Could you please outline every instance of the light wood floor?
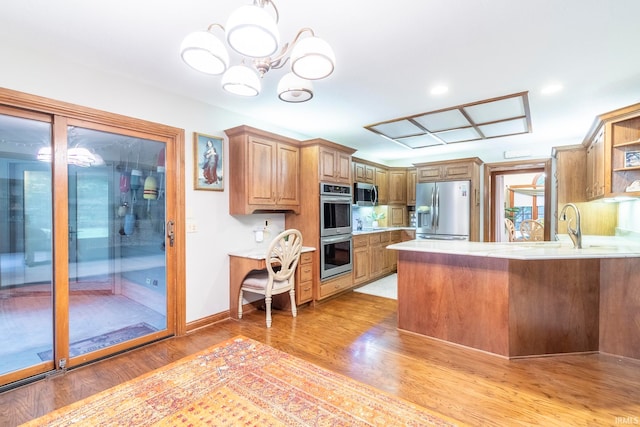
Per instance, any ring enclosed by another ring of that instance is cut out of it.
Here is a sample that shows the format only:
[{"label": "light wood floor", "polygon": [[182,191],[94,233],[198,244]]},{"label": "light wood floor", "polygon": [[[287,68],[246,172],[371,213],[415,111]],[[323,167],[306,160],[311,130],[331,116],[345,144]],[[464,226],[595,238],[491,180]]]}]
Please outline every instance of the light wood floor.
[{"label": "light wood floor", "polygon": [[264,311],[247,312],[241,321],[228,320],[178,338],[173,338],[0,394],[0,424],[13,426],[83,398],[237,335],[250,337],[313,363],[348,376],[470,425],[497,426],[529,425],[596,426],[638,424],[640,415],[640,361],[598,354],[507,360],[396,330],[396,300],[352,292],[325,303],[300,309],[296,320],[282,312],[274,312],[273,327],[268,331],[264,325]]}]

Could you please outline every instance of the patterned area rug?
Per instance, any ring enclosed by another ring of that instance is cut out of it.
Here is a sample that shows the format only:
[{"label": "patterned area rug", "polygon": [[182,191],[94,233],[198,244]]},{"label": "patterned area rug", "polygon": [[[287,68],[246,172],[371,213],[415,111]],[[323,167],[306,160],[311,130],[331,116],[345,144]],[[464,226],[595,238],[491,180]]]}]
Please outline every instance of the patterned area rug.
[{"label": "patterned area rug", "polygon": [[59,426],[63,425],[110,426],[134,425],[139,426],[160,425],[271,426],[451,426],[452,422],[413,404],[307,362],[245,337],[236,337],[227,341],[93,396],[65,407],[25,424],[25,426]]}]

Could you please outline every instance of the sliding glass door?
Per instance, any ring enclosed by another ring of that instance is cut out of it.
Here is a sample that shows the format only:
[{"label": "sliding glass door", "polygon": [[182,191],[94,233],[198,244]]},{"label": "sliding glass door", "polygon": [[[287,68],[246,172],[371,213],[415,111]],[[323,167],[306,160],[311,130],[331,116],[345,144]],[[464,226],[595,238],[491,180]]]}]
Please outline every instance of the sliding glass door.
[{"label": "sliding glass door", "polygon": [[166,247],[167,208],[165,162],[167,139],[150,134],[50,115],[32,113],[0,106],[0,268],[0,335],[6,345],[0,346],[0,386],[52,370],[73,367],[175,333],[175,299],[172,294],[171,249]]}]

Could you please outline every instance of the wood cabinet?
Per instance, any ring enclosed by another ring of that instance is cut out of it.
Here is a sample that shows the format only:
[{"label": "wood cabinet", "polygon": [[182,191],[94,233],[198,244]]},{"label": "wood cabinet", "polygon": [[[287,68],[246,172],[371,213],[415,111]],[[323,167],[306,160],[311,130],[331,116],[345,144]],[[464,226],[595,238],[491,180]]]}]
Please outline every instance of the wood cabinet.
[{"label": "wood cabinet", "polygon": [[353,285],[359,285],[368,282],[370,277],[369,270],[370,270],[369,257],[369,239],[368,235],[357,235],[353,237],[353,268],[352,273],[353,281]]},{"label": "wood cabinet", "polygon": [[636,111],[634,116],[614,121],[607,125],[607,132],[610,128],[611,156],[611,194],[633,193],[635,197],[640,196],[640,188],[635,189],[635,191],[627,191],[627,188],[635,181],[640,180],[640,111]]},{"label": "wood cabinet", "polygon": [[473,179],[478,165],[482,163],[478,158],[469,158],[465,159],[447,161],[421,164],[417,165],[417,182],[453,181],[458,180]]},{"label": "wood cabinet", "polygon": [[586,148],[586,197],[588,201],[605,197],[610,198],[622,196],[631,197],[640,197],[640,189],[629,188],[633,182],[640,180],[640,104],[635,104],[597,116],[582,145]]},{"label": "wood cabinet", "polygon": [[391,227],[402,227],[407,225],[407,207],[398,205],[389,205],[388,208],[388,215],[389,219],[388,220],[387,225]]},{"label": "wood cabinet", "polygon": [[605,152],[604,129],[603,126],[588,147],[586,151],[586,160],[587,164],[586,173],[586,186],[585,190],[587,199],[591,200],[603,197],[605,192]]},{"label": "wood cabinet", "polygon": [[389,192],[388,203],[391,205],[407,205],[407,173],[406,169],[394,169],[389,169]]},{"label": "wood cabinet", "polygon": [[320,150],[319,165],[320,163],[320,181],[352,185],[351,174],[352,164],[351,155],[347,152],[341,151],[336,149],[322,146]]},{"label": "wood cabinet", "polygon": [[300,158],[298,142],[294,140],[257,129],[246,126],[241,126],[232,129],[224,130],[229,139],[229,173],[225,175],[229,183],[229,214],[250,214],[256,211],[267,211],[271,210],[300,212],[300,190],[299,186]]},{"label": "wood cabinet", "polygon": [[376,167],[375,172],[375,184],[377,187],[378,194],[378,198],[377,205],[385,205],[389,204],[389,194],[388,171],[382,168]]},{"label": "wood cabinet", "polygon": [[357,182],[374,184],[375,180],[375,167],[365,164],[357,162],[353,162],[354,174],[354,182]]},{"label": "wood cabinet", "polygon": [[406,186],[407,190],[407,194],[406,198],[408,206],[416,206],[416,192],[417,174],[417,170],[414,168],[407,170],[407,182]]},{"label": "wood cabinet", "polygon": [[297,268],[296,277],[296,304],[299,305],[313,300],[313,295],[313,253],[311,252],[306,252],[301,254]]},{"label": "wood cabinet", "polygon": [[[387,272],[391,273],[397,270],[398,251],[389,249],[386,249],[387,263],[388,268]],[[402,242],[402,230],[393,230],[389,232],[389,241],[387,246],[393,244]]]}]

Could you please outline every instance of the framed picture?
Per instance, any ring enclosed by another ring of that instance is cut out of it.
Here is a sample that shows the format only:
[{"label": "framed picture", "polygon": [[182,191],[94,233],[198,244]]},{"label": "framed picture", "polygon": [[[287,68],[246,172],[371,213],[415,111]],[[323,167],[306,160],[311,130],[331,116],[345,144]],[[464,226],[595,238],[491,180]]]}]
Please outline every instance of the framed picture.
[{"label": "framed picture", "polygon": [[223,159],[223,138],[198,133],[194,133],[194,190],[201,190],[224,191]]},{"label": "framed picture", "polygon": [[625,163],[624,167],[628,168],[631,167],[640,167],[640,151],[629,151],[625,152]]}]

